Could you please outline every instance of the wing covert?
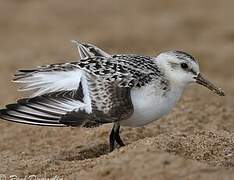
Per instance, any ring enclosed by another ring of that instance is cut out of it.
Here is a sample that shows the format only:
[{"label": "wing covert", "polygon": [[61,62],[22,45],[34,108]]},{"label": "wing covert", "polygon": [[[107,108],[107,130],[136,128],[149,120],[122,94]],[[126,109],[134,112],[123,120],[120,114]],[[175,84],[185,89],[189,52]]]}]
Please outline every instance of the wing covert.
[{"label": "wing covert", "polygon": [[146,56],[128,55],[114,55],[111,57],[96,57],[85,59],[81,59],[78,65],[80,68],[93,75],[98,77],[102,77],[106,81],[114,82],[120,87],[128,87],[130,88],[135,87],[139,87],[143,86],[149,82],[154,79],[159,79],[163,77],[161,73],[156,64],[151,57]]}]

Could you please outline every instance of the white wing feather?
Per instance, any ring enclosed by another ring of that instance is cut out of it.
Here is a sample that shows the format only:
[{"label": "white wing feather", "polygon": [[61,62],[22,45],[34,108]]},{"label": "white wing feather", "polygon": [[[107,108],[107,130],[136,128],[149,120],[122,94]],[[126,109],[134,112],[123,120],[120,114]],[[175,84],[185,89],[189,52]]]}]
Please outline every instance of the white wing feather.
[{"label": "white wing feather", "polygon": [[22,87],[18,90],[21,91],[31,91],[33,92],[32,97],[33,97],[53,92],[62,91],[64,91],[77,90],[79,86],[83,72],[84,71],[80,70],[76,69],[77,70],[67,71],[57,71],[43,72],[39,72],[33,73],[14,81],[15,82],[21,84]]}]

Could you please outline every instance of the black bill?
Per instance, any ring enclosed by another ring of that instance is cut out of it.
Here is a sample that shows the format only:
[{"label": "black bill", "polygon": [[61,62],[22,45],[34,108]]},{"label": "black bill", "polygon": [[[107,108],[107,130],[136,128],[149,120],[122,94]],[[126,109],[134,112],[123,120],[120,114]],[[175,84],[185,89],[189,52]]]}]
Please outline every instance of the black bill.
[{"label": "black bill", "polygon": [[199,73],[199,75],[195,78],[197,83],[202,85],[206,87],[217,94],[221,96],[225,96],[225,95],[224,91],[220,88],[216,87],[216,86],[206,79]]}]

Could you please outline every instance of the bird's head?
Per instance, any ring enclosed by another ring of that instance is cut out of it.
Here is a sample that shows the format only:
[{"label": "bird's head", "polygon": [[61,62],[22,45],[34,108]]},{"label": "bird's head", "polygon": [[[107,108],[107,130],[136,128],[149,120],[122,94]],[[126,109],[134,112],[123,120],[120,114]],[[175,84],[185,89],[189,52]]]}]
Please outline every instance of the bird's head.
[{"label": "bird's head", "polygon": [[204,77],[200,72],[199,65],[197,61],[194,57],[187,53],[180,51],[169,51],[159,54],[156,58],[156,62],[158,66],[164,73],[171,83],[178,86],[184,86],[184,87],[189,84],[194,82],[204,86],[206,87],[217,94],[221,96],[225,95],[223,91],[219,88],[217,87],[205,78]]}]

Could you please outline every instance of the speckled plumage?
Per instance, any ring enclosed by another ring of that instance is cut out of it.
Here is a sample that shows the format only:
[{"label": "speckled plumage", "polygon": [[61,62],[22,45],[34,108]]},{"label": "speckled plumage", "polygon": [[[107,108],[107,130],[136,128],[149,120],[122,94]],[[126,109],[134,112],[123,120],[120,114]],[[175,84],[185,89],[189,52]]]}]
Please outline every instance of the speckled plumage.
[{"label": "speckled plumage", "polygon": [[149,82],[153,79],[157,78],[163,80],[163,75],[160,71],[155,63],[154,63],[152,58],[148,56],[143,56],[127,54],[125,55],[114,55],[108,58],[99,56],[90,58],[82,59],[78,62],[63,63],[40,66],[38,68],[30,70],[20,70],[15,76],[15,82],[25,78],[37,73],[44,72],[52,72],[61,71],[65,72],[73,70],[81,69],[88,73],[98,77],[102,77],[106,81],[117,82],[119,87],[139,87],[143,86]]},{"label": "speckled plumage", "polygon": [[156,78],[163,79],[163,74],[159,70],[157,66],[150,57],[146,56],[132,55],[114,55],[110,58],[102,57],[97,57],[86,59],[81,59],[80,63],[77,64],[77,66],[92,74],[96,76],[101,76],[104,80],[117,83],[119,87],[139,87],[143,86],[151,81],[151,80]]}]

